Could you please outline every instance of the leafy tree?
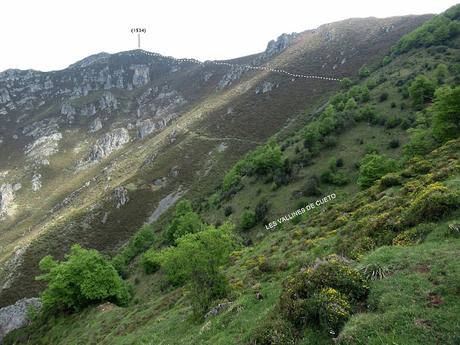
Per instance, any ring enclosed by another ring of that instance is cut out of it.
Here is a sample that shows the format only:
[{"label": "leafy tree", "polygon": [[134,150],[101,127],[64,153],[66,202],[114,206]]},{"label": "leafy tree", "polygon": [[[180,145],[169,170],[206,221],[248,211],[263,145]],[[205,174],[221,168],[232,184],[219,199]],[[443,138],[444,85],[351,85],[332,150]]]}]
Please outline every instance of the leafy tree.
[{"label": "leafy tree", "polygon": [[190,201],[186,200],[182,200],[176,205],[175,215],[173,219],[169,224],[166,230],[166,236],[169,242],[173,243],[179,238],[189,233],[195,233],[200,231],[203,229],[204,225],[200,217],[197,213],[193,212],[192,207]]},{"label": "leafy tree", "polygon": [[341,78],[340,84],[342,88],[346,90],[350,88],[352,84],[352,81],[348,78],[343,78],[342,80]]},{"label": "leafy tree", "polygon": [[397,167],[396,161],[383,155],[373,154],[367,154],[361,161],[360,165],[358,183],[360,187],[364,189],[370,187],[373,183],[375,181],[388,173],[396,171]]},{"label": "leafy tree", "polygon": [[113,265],[122,276],[126,276],[127,265],[138,255],[145,251],[154,244],[155,236],[151,227],[147,225],[141,228],[131,239],[126,246],[122,249],[120,253],[115,256],[112,261]]},{"label": "leafy tree", "polygon": [[418,75],[415,79],[411,84],[408,90],[414,106],[419,109],[427,102],[431,100],[434,94],[435,86],[433,82],[423,75]]},{"label": "leafy tree", "polygon": [[35,279],[47,282],[48,284],[41,297],[45,311],[78,311],[89,305],[108,301],[123,305],[127,304],[130,298],[130,291],[113,266],[103,258],[99,252],[93,249],[89,250],[84,249],[79,245],[73,245],[63,261],[56,261],[49,255],[44,257],[39,264],[40,269],[45,273]]},{"label": "leafy tree", "polygon": [[360,78],[364,78],[369,76],[370,75],[370,71],[368,67],[365,65],[363,65],[359,70],[358,75],[359,73]]},{"label": "leafy tree", "polygon": [[188,234],[178,239],[176,247],[168,247],[161,252],[160,258],[161,268],[170,282],[174,284],[180,284],[187,283],[191,293],[192,303],[195,316],[200,317],[209,307],[213,300],[222,298],[228,293],[229,289],[228,283],[220,268],[226,261],[229,255],[236,245],[236,239],[233,233],[233,226],[229,223],[225,223],[221,227],[217,228],[209,226],[204,230],[198,233]]},{"label": "leafy tree", "polygon": [[443,142],[456,138],[460,135],[460,86],[454,87],[456,88],[446,87],[441,88],[436,91],[434,104],[430,109],[433,115],[432,122],[434,136],[440,141]]},{"label": "leafy tree", "polygon": [[444,64],[438,64],[434,72],[434,74],[439,84],[445,83],[444,82],[448,74],[448,70],[446,65]]},{"label": "leafy tree", "polygon": [[408,143],[403,147],[403,151],[406,157],[411,157],[419,155],[424,155],[432,151],[436,146],[436,141],[432,133],[432,129],[417,128],[413,128],[408,130],[409,136],[410,134],[410,139]]},{"label": "leafy tree", "polygon": [[247,230],[253,228],[256,223],[256,217],[255,213],[249,210],[246,210],[242,213],[241,218],[240,225],[243,230]]},{"label": "leafy tree", "polygon": [[354,98],[352,97],[348,99],[345,105],[345,110],[352,110],[357,108],[357,104]]}]

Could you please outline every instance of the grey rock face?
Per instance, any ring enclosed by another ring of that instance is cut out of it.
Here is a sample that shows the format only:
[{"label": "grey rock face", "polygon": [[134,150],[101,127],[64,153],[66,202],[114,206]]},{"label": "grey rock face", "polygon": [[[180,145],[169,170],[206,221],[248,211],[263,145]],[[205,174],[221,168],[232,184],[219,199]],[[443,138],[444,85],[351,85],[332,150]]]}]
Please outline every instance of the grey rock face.
[{"label": "grey rock face", "polygon": [[73,117],[76,113],[76,111],[74,107],[68,102],[66,102],[62,104],[61,109],[61,115],[65,115],[68,118],[73,118]]},{"label": "grey rock face", "polygon": [[147,120],[139,121],[137,122],[138,132],[138,138],[142,139],[153,132],[156,128],[156,126],[154,122],[150,119],[145,119]]},{"label": "grey rock face", "polygon": [[232,66],[229,72],[227,72],[224,76],[219,82],[217,88],[218,89],[220,90],[232,84],[232,82],[240,78],[243,73],[246,69],[242,66]]},{"label": "grey rock face", "polygon": [[2,184],[0,187],[0,219],[4,218],[5,216],[9,215],[12,204],[14,199],[14,188],[12,184]]},{"label": "grey rock face", "polygon": [[297,37],[297,33],[293,33],[289,34],[284,33],[278,37],[277,40],[271,40],[268,44],[266,49],[262,56],[265,58],[269,58],[275,55],[280,53],[282,51],[287,48],[294,38]]},{"label": "grey rock face", "polygon": [[99,99],[99,105],[101,110],[105,110],[106,109],[110,111],[112,110],[116,110],[118,108],[118,104],[117,100],[114,95],[110,92],[104,92],[104,93]]},{"label": "grey rock face", "polygon": [[111,131],[112,132],[107,133],[101,138],[97,140],[96,144],[91,147],[91,150],[88,156],[88,160],[91,162],[100,161],[114,151],[122,148],[125,144],[129,142],[129,134],[126,128],[119,128]]},{"label": "grey rock face", "polygon": [[117,187],[114,191],[114,196],[117,203],[117,206],[115,207],[119,208],[129,202],[129,198],[128,191],[125,187]]},{"label": "grey rock face", "polygon": [[33,308],[37,310],[41,308],[42,304],[39,298],[26,298],[19,300],[14,304],[0,309],[0,344],[4,337],[10,332],[16,329],[26,326],[29,322],[27,313],[29,308]]},{"label": "grey rock face", "polygon": [[133,87],[139,87],[145,85],[150,81],[149,74],[149,67],[144,65],[133,65],[129,67],[134,70],[132,82]]},{"label": "grey rock face", "polygon": [[270,82],[266,81],[263,82],[262,86],[256,88],[255,92],[256,94],[269,92],[273,90],[274,84]]},{"label": "grey rock face", "polygon": [[89,127],[89,132],[91,132],[91,133],[99,131],[102,127],[102,123],[100,119],[101,118],[95,118],[91,123]]},{"label": "grey rock face", "polygon": [[0,104],[4,104],[10,102],[11,100],[8,90],[3,88],[4,89],[0,89]]},{"label": "grey rock face", "polygon": [[39,173],[34,173],[34,174],[32,178],[32,191],[36,192],[37,191],[41,189],[42,185],[41,179],[42,175]]},{"label": "grey rock face", "polygon": [[58,152],[58,144],[62,137],[61,133],[58,132],[40,137],[30,144],[26,146],[25,151],[26,156],[31,160],[39,164],[45,160],[47,156],[48,157]]},{"label": "grey rock face", "polygon": [[187,191],[178,190],[169,194],[160,201],[157,207],[154,211],[150,216],[147,222],[150,224],[154,222],[166,211],[180,199],[186,192]]},{"label": "grey rock face", "polygon": [[94,104],[88,104],[81,108],[80,113],[83,116],[94,116],[92,115],[96,114],[96,108]]}]

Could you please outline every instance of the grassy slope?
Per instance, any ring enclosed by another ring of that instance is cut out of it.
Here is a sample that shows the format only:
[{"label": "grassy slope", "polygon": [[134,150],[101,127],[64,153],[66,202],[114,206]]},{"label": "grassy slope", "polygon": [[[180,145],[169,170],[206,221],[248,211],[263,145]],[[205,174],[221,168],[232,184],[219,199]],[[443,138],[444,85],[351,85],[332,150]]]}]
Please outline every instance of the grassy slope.
[{"label": "grassy slope", "polygon": [[[245,187],[229,203],[235,209],[231,219],[237,222],[244,207],[253,208],[258,200],[255,195],[268,197],[271,204],[269,219],[291,211],[299,201],[291,196],[299,188],[307,176],[321,172],[325,168],[330,157],[344,157],[346,171],[354,182],[344,187],[322,186],[323,194],[334,192],[340,197],[321,211],[309,213],[298,226],[287,223],[268,234],[260,224],[247,235],[255,238],[256,244],[235,253],[225,270],[233,286],[232,307],[201,325],[190,321],[190,310],[185,291],[168,288],[160,273],[147,277],[134,262],[131,279],[135,286],[136,296],[131,307],[121,308],[110,305],[91,308],[80,314],[60,317],[44,325],[36,324],[27,330],[14,332],[6,343],[20,343],[21,338],[35,344],[226,344],[243,343],[258,324],[265,318],[275,305],[281,290],[281,282],[302,263],[312,262],[317,257],[332,253],[336,244],[346,235],[339,213],[350,209],[357,222],[370,212],[378,217],[388,205],[388,200],[413,200],[415,192],[406,193],[403,187],[393,187],[382,191],[378,185],[358,195],[355,181],[357,173],[353,166],[364,154],[366,145],[376,146],[382,152],[398,158],[402,149],[387,149],[389,139],[397,138],[403,145],[408,135],[400,128],[385,129],[381,126],[359,123],[339,135],[337,147],[323,150],[312,165],[299,171],[295,181],[274,191],[260,181],[245,181]],[[456,343],[460,332],[457,317],[460,311],[458,303],[460,271],[457,262],[460,252],[460,242],[448,226],[459,222],[460,216],[458,212],[436,224],[424,242],[406,246],[385,246],[362,256],[356,264],[358,268],[375,262],[388,268],[388,274],[384,279],[372,281],[367,312],[355,314],[348,322],[339,336],[339,341],[344,344],[387,344]],[[371,102],[380,114],[395,114],[402,118],[415,115],[409,106],[401,110],[401,103],[408,103],[398,91],[397,81],[411,75],[422,73],[429,75],[437,63],[453,64],[458,51],[450,49],[445,53],[439,54],[434,50],[416,50],[398,57],[388,65],[378,69],[368,78],[378,78],[382,75],[388,79],[371,91]],[[408,186],[413,180],[426,185],[434,181],[433,175],[444,168],[450,168],[449,176],[442,183],[459,190],[459,141],[453,141],[427,158],[432,167],[430,172],[404,179]],[[307,329],[300,344],[332,344],[330,337],[314,329]],[[210,223],[224,219],[221,208],[217,210],[212,208],[203,214]],[[285,150],[285,157],[293,156],[297,138],[295,132],[291,137],[291,146]],[[259,301],[254,298],[254,289],[258,284],[265,299]],[[388,100],[381,102],[377,99],[384,90],[389,94]],[[260,269],[262,260],[268,261],[270,269],[264,272]],[[364,140],[363,146],[356,143],[357,137]]]}]

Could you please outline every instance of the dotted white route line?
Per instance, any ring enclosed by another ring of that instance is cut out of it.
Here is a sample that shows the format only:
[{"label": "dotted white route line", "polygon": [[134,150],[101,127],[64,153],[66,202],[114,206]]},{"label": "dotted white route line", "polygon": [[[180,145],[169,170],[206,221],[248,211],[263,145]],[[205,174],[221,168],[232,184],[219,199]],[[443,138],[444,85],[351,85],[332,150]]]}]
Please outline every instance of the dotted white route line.
[{"label": "dotted white route line", "polygon": [[213,61],[207,61],[203,62],[192,58],[176,58],[168,56],[164,56],[158,53],[150,52],[140,49],[143,54],[160,58],[173,61],[179,63],[194,63],[202,65],[209,64],[217,65],[221,65],[233,68],[236,67],[244,68],[250,70],[263,70],[276,73],[283,74],[287,75],[294,78],[317,79],[332,81],[340,81],[341,79],[330,77],[311,75],[307,75],[291,73],[287,71],[280,69],[274,69],[269,67],[263,66],[257,66],[237,64],[233,64],[225,62]]}]

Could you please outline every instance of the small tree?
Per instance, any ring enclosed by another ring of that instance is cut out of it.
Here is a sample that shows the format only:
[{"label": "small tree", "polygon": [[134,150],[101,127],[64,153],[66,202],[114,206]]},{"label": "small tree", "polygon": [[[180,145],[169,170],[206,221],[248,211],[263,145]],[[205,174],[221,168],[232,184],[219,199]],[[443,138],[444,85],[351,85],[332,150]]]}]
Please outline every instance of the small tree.
[{"label": "small tree", "polygon": [[248,230],[252,228],[256,223],[256,217],[255,213],[249,210],[246,210],[242,213],[241,218],[240,225],[243,230]]},{"label": "small tree", "polygon": [[448,87],[444,87],[437,90],[434,103],[431,109],[433,116],[433,132],[435,136],[439,141],[444,142],[456,138],[460,135],[460,85],[454,88]]},{"label": "small tree", "polygon": [[189,233],[195,233],[200,231],[203,229],[204,225],[200,217],[197,213],[193,212],[192,207],[190,201],[186,200],[181,200],[176,207],[175,216],[168,226],[166,230],[166,236],[169,242],[173,243],[179,238]]},{"label": "small tree", "polygon": [[388,173],[396,171],[397,165],[394,160],[383,155],[373,154],[367,154],[362,160],[360,164],[358,183],[360,187],[364,189],[369,187],[378,179]]},{"label": "small tree", "polygon": [[74,245],[63,261],[56,261],[49,255],[43,258],[39,264],[40,269],[45,273],[35,279],[47,282],[48,284],[41,297],[45,311],[78,311],[89,305],[108,301],[123,305],[127,304],[130,298],[130,293],[128,287],[120,277],[114,267],[104,259],[98,251],[82,249],[80,245]]},{"label": "small tree", "polygon": [[235,247],[236,239],[233,233],[233,227],[230,223],[226,223],[217,229],[211,226],[198,233],[192,234],[188,234],[178,239],[176,247],[170,247],[162,251],[160,258],[161,267],[167,277],[171,282],[176,284],[187,283],[191,293],[192,302],[194,313],[196,317],[201,317],[209,307],[213,300],[223,298],[229,290],[228,283],[220,268],[228,258],[229,254]]},{"label": "small tree", "polygon": [[346,90],[350,88],[352,84],[352,81],[348,78],[343,78],[342,80],[341,78],[340,84],[342,88]]},{"label": "small tree", "polygon": [[424,104],[432,99],[435,90],[435,86],[433,82],[423,75],[418,75],[415,79],[411,84],[408,90],[414,106],[417,109],[421,109]]},{"label": "small tree", "polygon": [[359,74],[360,78],[364,78],[369,76],[370,75],[370,71],[368,67],[365,65],[363,65],[359,70]]}]

